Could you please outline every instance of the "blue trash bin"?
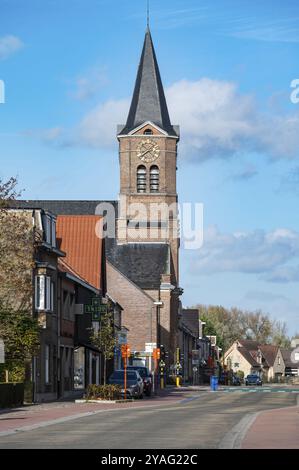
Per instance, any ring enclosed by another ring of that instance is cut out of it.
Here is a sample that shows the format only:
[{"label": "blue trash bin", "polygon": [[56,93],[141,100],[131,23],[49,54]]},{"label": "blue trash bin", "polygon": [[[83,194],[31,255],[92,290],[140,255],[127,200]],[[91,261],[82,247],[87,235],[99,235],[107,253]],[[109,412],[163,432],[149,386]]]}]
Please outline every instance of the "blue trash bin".
[{"label": "blue trash bin", "polygon": [[214,376],[214,391],[217,391],[218,389],[218,377],[216,376]]},{"label": "blue trash bin", "polygon": [[211,376],[210,381],[211,390],[214,391],[218,390],[218,377],[216,376]]}]

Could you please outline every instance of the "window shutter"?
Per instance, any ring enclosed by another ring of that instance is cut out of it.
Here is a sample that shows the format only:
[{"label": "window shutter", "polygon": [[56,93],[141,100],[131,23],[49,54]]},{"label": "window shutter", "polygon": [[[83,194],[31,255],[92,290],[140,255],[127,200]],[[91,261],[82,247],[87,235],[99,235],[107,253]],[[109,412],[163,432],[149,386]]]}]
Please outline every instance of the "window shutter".
[{"label": "window shutter", "polygon": [[51,232],[52,230],[51,237],[51,241],[52,247],[56,247],[56,221],[57,220],[53,219],[51,221]]},{"label": "window shutter", "polygon": [[35,276],[35,309],[39,309],[40,302],[40,298],[39,283],[39,276]]},{"label": "window shutter", "polygon": [[51,310],[51,278],[47,276],[46,279],[46,310]]},{"label": "window shutter", "polygon": [[36,303],[37,308],[42,310],[45,309],[45,276],[37,276],[37,305]]},{"label": "window shutter", "polygon": [[50,309],[53,313],[54,309],[54,284],[55,283],[51,282],[51,300]]}]

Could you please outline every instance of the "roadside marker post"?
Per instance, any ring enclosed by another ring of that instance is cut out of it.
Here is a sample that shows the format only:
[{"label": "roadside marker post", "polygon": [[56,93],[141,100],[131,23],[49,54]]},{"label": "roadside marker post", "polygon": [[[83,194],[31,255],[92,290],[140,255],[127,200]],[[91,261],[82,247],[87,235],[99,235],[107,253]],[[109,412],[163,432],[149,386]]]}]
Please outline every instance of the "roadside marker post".
[{"label": "roadside marker post", "polygon": [[122,356],[124,364],[124,398],[126,401],[127,395],[127,360],[130,356],[130,348],[128,344],[123,344],[121,347]]},{"label": "roadside marker post", "polygon": [[[158,386],[158,382],[157,377],[158,379],[158,374],[157,369],[158,361],[160,358],[160,348],[157,348],[153,349],[154,369],[154,375],[153,386],[154,392],[157,391]],[[155,382],[156,380],[156,384]]]},{"label": "roadside marker post", "polygon": [[179,374],[180,370],[182,367],[180,363],[180,348],[177,348],[176,351],[176,363],[175,367],[176,371],[176,386],[178,389],[181,385],[180,384],[180,379]]}]

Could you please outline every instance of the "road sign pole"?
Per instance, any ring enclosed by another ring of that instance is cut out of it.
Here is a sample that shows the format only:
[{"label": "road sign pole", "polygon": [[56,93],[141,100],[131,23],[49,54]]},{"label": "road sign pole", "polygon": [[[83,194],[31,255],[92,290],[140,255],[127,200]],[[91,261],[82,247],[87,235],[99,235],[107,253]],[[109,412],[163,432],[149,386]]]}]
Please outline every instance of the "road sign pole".
[{"label": "road sign pole", "polygon": [[127,355],[125,355],[124,360],[124,398],[126,401],[127,393]]}]

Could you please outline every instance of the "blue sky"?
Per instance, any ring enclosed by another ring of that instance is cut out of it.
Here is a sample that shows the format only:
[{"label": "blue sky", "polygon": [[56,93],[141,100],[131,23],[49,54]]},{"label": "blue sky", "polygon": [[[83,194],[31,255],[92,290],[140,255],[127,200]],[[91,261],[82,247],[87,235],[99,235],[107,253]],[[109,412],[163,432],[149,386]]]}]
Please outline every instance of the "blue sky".
[{"label": "blue sky", "polygon": [[[183,304],[204,303],[264,310],[277,319],[287,321],[290,334],[299,331],[299,221],[298,216],[299,186],[299,105],[290,101],[290,82],[299,77],[299,1],[208,0],[151,0],[151,28],[173,124],[181,124],[181,134],[178,179],[180,201],[202,202],[204,206],[204,247],[196,252],[181,250],[181,284],[185,291]],[[0,176],[4,179],[17,174],[26,198],[65,199],[116,199],[119,189],[118,151],[115,127],[125,120],[133,88],[145,30],[146,1],[136,0],[0,0],[0,77],[6,85],[6,104],[0,104]]]}]

